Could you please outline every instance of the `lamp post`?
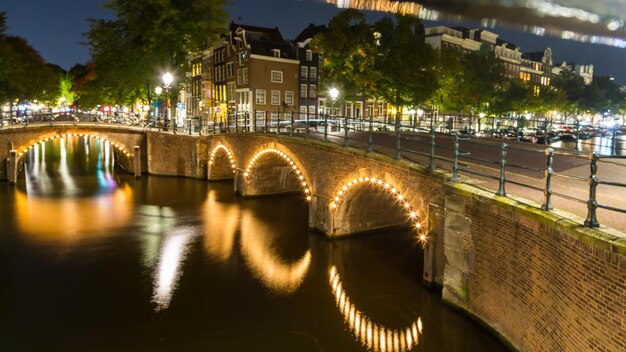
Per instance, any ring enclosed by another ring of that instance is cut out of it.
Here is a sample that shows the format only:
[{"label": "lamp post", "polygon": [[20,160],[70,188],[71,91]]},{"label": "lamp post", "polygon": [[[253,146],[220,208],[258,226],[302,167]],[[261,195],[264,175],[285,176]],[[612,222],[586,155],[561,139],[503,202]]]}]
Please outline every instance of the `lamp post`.
[{"label": "lamp post", "polygon": [[[166,72],[162,77],[163,85],[164,90],[165,88],[165,95],[164,118],[164,131],[168,131],[169,121],[169,90],[171,86],[170,86],[173,80],[173,76],[170,72]],[[174,132],[175,130],[175,125],[174,127]]]},{"label": "lamp post", "polygon": [[157,105],[155,113],[155,116],[157,120],[157,128],[161,128],[159,127],[160,123],[160,116],[159,105],[160,95],[162,92],[163,88],[159,86],[156,86],[155,89],[155,93],[157,97]]},{"label": "lamp post", "polygon": [[[338,89],[333,87],[329,90],[329,94],[331,98],[332,101],[331,106],[331,112],[334,116],[335,114],[334,107],[336,100],[337,99],[339,95],[339,91]],[[325,134],[327,134],[327,130],[328,126],[326,124],[325,129]]]}]

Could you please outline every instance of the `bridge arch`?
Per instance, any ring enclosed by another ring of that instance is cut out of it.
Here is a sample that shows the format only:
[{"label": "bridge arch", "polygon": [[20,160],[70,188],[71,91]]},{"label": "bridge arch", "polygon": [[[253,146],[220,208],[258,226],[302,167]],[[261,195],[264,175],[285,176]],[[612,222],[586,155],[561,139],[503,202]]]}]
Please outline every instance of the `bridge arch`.
[{"label": "bridge arch", "polygon": [[312,200],[313,191],[308,174],[306,170],[296,156],[287,148],[277,143],[272,143],[260,146],[246,164],[243,174],[243,188],[240,193],[245,196],[254,196],[270,194],[289,193],[299,191],[303,193],[307,201]]},{"label": "bridge arch", "polygon": [[374,322],[351,301],[348,294],[343,286],[337,267],[333,265],[329,269],[329,284],[337,306],[346,324],[357,340],[369,350],[378,351],[407,351],[419,344],[419,335],[422,334],[423,328],[421,317],[418,318],[405,328],[397,329],[390,329],[381,324]]},{"label": "bridge arch", "polygon": [[42,144],[51,140],[75,137],[83,137],[89,139],[93,138],[98,140],[102,140],[109,143],[117,151],[123,155],[130,158],[131,154],[129,148],[121,142],[112,139],[105,135],[102,135],[98,133],[76,133],[78,132],[70,133],[62,133],[50,132],[41,135],[38,137],[30,140],[26,143],[19,146],[15,149],[17,152],[19,158],[27,154],[38,144]]},{"label": "bridge arch", "polygon": [[[347,176],[333,188],[328,205],[331,213],[329,229],[331,236],[350,234],[379,229],[386,227],[402,225],[409,223],[416,232],[420,241],[425,242],[427,238],[425,228],[426,210],[422,203],[412,190],[390,174],[366,168],[357,171]],[[387,209],[369,206],[373,204],[386,204],[390,205]]]},{"label": "bridge arch", "polygon": [[207,175],[209,180],[217,180],[232,179],[233,175],[236,171],[236,161],[233,154],[228,146],[222,143],[220,143],[213,148],[209,156]]}]

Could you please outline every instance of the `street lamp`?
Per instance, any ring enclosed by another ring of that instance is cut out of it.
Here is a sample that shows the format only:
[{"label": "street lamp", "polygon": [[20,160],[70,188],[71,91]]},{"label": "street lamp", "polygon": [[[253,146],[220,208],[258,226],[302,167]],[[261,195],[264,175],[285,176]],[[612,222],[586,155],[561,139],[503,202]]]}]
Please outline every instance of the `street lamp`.
[{"label": "street lamp", "polygon": [[156,86],[155,89],[155,93],[157,97],[157,105],[155,113],[155,116],[157,120],[157,128],[160,128],[158,127],[160,124],[160,117],[159,104],[160,96],[162,92],[163,88],[160,86]]},{"label": "street lamp", "polygon": [[[166,72],[162,77],[163,84],[163,88],[164,88],[166,93],[165,97],[164,116],[164,130],[167,131],[169,124],[169,90],[171,86],[171,84],[173,80],[173,76],[170,72]],[[175,132],[175,127],[174,130]]]},{"label": "street lamp", "polygon": [[338,89],[333,87],[329,90],[329,94],[332,100],[332,104],[331,109],[332,109],[332,113],[335,114],[334,107],[335,102],[339,95],[339,91]]}]

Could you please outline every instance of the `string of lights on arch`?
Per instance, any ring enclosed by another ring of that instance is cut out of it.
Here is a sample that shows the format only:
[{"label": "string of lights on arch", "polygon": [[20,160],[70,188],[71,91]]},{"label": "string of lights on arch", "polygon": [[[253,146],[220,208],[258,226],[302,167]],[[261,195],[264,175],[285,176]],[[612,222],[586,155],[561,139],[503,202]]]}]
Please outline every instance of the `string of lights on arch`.
[{"label": "string of lights on arch", "polygon": [[130,157],[130,153],[121,143],[117,143],[112,141],[106,137],[84,133],[66,133],[64,134],[58,134],[46,137],[41,137],[38,141],[31,144],[24,148],[18,152],[18,156],[21,156],[27,153],[34,147],[38,144],[42,144],[48,141],[58,139],[69,138],[74,136],[79,137],[92,138],[106,142],[107,142],[117,150],[124,155]]},{"label": "string of lights on arch", "polygon": [[344,184],[339,185],[337,193],[330,202],[330,206],[333,210],[337,208],[339,204],[347,198],[349,191],[358,185],[372,185],[386,192],[393,197],[406,213],[410,220],[413,228],[417,231],[420,241],[425,242],[427,239],[423,224],[421,223],[416,211],[412,207],[409,200],[398,190],[389,183],[384,181],[380,178],[372,177],[358,177],[351,180]]},{"label": "string of lights on arch", "polygon": [[370,351],[382,351],[397,352],[410,350],[419,343],[419,335],[422,334],[423,328],[422,322],[420,317],[406,328],[402,329],[390,329],[377,323],[373,322],[351,302],[345,290],[336,266],[332,265],[329,270],[329,283],[337,306],[345,322],[357,340]]},{"label": "string of lights on arch", "polygon": [[301,171],[291,158],[287,154],[277,149],[273,148],[269,148],[260,151],[251,159],[246,168],[244,173],[244,177],[248,177],[253,170],[254,166],[258,159],[268,154],[273,154],[277,155],[282,158],[285,162],[289,164],[291,170],[295,175],[298,179],[300,186],[303,190],[306,196],[306,200],[310,202],[312,192]]},{"label": "string of lights on arch", "polygon": [[232,154],[228,148],[224,145],[222,144],[218,144],[212,151],[210,155],[209,164],[209,165],[213,165],[216,153],[220,150],[224,150],[227,155],[229,159],[231,168],[233,173],[235,173],[236,166],[235,163],[234,158]]}]

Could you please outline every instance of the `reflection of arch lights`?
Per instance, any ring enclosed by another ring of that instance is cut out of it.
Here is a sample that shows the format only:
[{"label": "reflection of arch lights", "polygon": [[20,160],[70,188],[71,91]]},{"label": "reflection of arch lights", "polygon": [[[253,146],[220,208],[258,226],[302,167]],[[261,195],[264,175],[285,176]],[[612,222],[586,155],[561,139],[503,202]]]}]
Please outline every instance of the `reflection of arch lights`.
[{"label": "reflection of arch lights", "polygon": [[209,164],[212,165],[214,161],[215,154],[220,150],[224,150],[226,153],[229,159],[233,173],[235,172],[235,162],[231,152],[230,151],[225,145],[219,144],[221,145],[216,146],[211,153],[210,156]]},{"label": "reflection of arch lights", "polygon": [[339,190],[333,199],[331,200],[330,205],[332,209],[336,209],[339,203],[346,197],[350,189],[359,184],[370,184],[388,192],[402,207],[408,216],[413,225],[413,227],[418,233],[420,241],[425,242],[427,238],[424,228],[416,212],[412,207],[408,199],[403,195],[394,187],[380,178],[370,177],[359,177],[347,182],[347,183],[338,187]]},{"label": "reflection of arch lights", "polygon": [[247,177],[251,173],[255,163],[261,157],[268,153],[276,154],[284,159],[288,163],[290,167],[292,172],[296,175],[303,190],[306,195],[307,202],[311,200],[311,190],[308,185],[301,171],[291,158],[281,151],[277,149],[271,148],[269,149],[265,149],[256,154],[251,160],[245,170],[244,177]]},{"label": "reflection of arch lights", "polygon": [[60,139],[69,138],[73,136],[89,138],[93,138],[107,142],[116,149],[120,152],[128,157],[131,155],[121,143],[116,143],[110,140],[106,137],[99,136],[81,133],[68,133],[64,134],[59,134],[43,138],[38,141],[23,148],[18,154],[20,157],[24,154],[28,153],[34,146],[41,143],[42,144],[48,141],[56,139]]},{"label": "reflection of arch lights", "polygon": [[350,300],[342,286],[342,283],[336,267],[332,266],[329,270],[329,280],[336,303],[346,323],[359,342],[365,346],[370,350],[377,351],[404,351],[409,350],[418,344],[420,335],[423,328],[421,318],[419,318],[408,327],[404,329],[397,329],[393,330],[372,322],[360,311],[355,306]]},{"label": "reflection of arch lights", "polygon": [[242,226],[240,232],[240,247],[243,258],[253,274],[256,277],[265,285],[273,291],[279,294],[286,295],[295,292],[301,284],[308,273],[312,260],[312,254],[310,249],[306,251],[302,257],[295,262],[287,263],[279,257],[272,247],[271,230],[267,229],[259,222],[254,222],[255,218],[245,214],[242,218]]}]

